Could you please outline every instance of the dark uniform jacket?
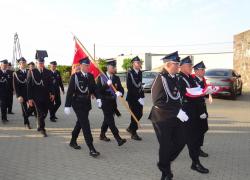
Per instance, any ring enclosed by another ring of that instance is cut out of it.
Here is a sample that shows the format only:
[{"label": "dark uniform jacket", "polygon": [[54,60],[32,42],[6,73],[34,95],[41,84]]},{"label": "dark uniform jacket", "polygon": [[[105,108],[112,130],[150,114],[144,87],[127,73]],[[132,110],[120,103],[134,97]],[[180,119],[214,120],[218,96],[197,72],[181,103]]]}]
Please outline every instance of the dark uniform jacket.
[{"label": "dark uniform jacket", "polygon": [[[204,112],[207,116],[208,118],[208,114],[206,105],[205,100],[206,96],[202,96],[204,97],[199,97],[198,100],[200,103],[201,112]],[[192,77],[194,78],[195,83],[201,87],[201,88],[205,88],[206,86],[206,82],[204,77],[202,80],[197,77],[198,76],[193,75]],[[202,127],[202,132],[204,132],[205,133],[208,129],[208,122],[207,118],[203,119],[200,119],[201,129]]]},{"label": "dark uniform jacket", "polygon": [[51,71],[52,73],[52,78],[53,84],[55,88],[56,93],[60,93],[60,87],[61,89],[64,93],[64,88],[61,76],[59,71],[57,69],[55,72]]},{"label": "dark uniform jacket", "polygon": [[81,110],[88,111],[92,108],[91,105],[91,95],[93,95],[97,98],[95,99],[99,99],[99,94],[97,90],[96,84],[94,78],[94,77],[91,73],[87,73],[87,77],[84,77],[83,73],[81,72],[77,72],[71,76],[67,93],[66,98],[65,107],[70,107],[73,105],[80,106],[84,109]]},{"label": "dark uniform jacket", "polygon": [[[117,109],[116,95],[115,95],[113,90],[110,89],[112,88],[108,86],[106,82],[107,82],[107,79],[105,77],[101,76],[99,76],[97,82],[97,86],[99,90],[101,99],[102,101],[102,107],[103,111],[113,113],[114,115],[114,113],[118,116],[120,116],[120,114],[118,110]],[[112,75],[112,83],[114,87],[115,87],[117,91],[119,91],[123,94],[124,94],[124,90],[121,84],[120,78],[118,76],[114,75]]]},{"label": "dark uniform jacket", "polygon": [[52,79],[51,71],[45,68],[44,68],[42,73],[37,69],[29,70],[27,77],[27,92],[28,100],[33,99],[34,101],[45,102],[49,102],[49,99],[50,95],[54,95],[54,89]]},{"label": "dark uniform jacket", "polygon": [[17,71],[13,73],[14,89],[15,89],[16,95],[17,98],[21,96],[26,102],[27,100],[27,75],[29,70],[27,69],[26,68],[24,73],[23,71],[19,69],[18,71],[17,69]]},{"label": "dark uniform jacket", "polygon": [[156,78],[153,83],[151,92],[152,96],[153,106],[151,112],[149,116],[149,119],[154,122],[165,121],[172,125],[176,125],[178,122],[177,115],[181,107],[180,95],[177,84],[178,83],[177,78],[176,76],[172,77],[171,76],[164,68],[163,70]]},{"label": "dark uniform jacket", "polygon": [[140,70],[137,75],[136,71],[133,69],[127,72],[127,78],[126,82],[128,91],[127,94],[126,100],[130,103],[135,103],[139,104],[138,100],[139,98],[143,98],[145,97],[144,94],[142,87],[142,73]]},{"label": "dark uniform jacket", "polygon": [[9,89],[8,94],[11,96],[13,96],[13,89],[14,91],[13,86],[13,72],[15,71],[11,70],[8,70],[6,71],[8,75],[7,77],[8,85],[8,91]]},{"label": "dark uniform jacket", "polygon": [[10,84],[9,77],[10,79],[9,75],[10,76],[7,71],[6,71],[4,74],[2,70],[0,70],[0,98],[1,100],[6,99],[7,94],[9,90],[8,87],[9,89],[9,82]]},{"label": "dark uniform jacket", "polygon": [[181,72],[178,74],[179,84],[178,82],[180,93],[181,93],[182,103],[182,108],[187,114],[189,118],[187,122],[190,135],[192,135],[197,136],[201,131],[200,120],[199,116],[204,113],[203,110],[204,110],[203,107],[200,106],[200,98],[198,97],[188,97],[186,94],[186,88],[191,88],[198,87],[193,78],[191,75],[187,75]]}]

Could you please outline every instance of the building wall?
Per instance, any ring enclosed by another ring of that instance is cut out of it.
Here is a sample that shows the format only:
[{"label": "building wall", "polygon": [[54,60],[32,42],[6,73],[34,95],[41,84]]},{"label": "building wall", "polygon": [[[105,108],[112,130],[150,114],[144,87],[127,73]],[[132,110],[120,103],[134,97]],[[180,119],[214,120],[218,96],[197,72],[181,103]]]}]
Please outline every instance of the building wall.
[{"label": "building wall", "polygon": [[[183,58],[189,55],[191,55],[193,60],[194,65],[195,64],[201,61],[203,61],[205,64],[207,69],[216,68],[233,68],[233,53],[231,52],[227,52],[229,53],[218,53],[204,54],[206,53],[198,54],[180,54],[180,57]],[[152,68],[150,69],[155,69],[163,64],[163,63],[160,59],[165,56],[161,54],[151,54]]]},{"label": "building wall", "polygon": [[233,61],[234,69],[242,76],[243,84],[244,88],[250,88],[250,30],[243,32],[234,36],[234,57]]}]

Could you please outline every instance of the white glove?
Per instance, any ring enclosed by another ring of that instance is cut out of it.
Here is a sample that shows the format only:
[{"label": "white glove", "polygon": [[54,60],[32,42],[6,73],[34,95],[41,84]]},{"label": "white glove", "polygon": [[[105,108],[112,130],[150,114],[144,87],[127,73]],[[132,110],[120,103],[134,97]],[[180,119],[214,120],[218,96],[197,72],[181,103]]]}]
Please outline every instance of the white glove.
[{"label": "white glove", "polygon": [[118,91],[115,93],[117,97],[123,96],[121,95],[123,94],[119,91]]},{"label": "white glove", "polygon": [[202,119],[206,119],[207,117],[208,116],[204,113],[200,115],[201,120]]},{"label": "white glove", "polygon": [[180,109],[178,114],[177,117],[179,119],[183,122],[186,122],[189,118],[186,113],[187,112],[185,112],[181,109]]},{"label": "white glove", "polygon": [[212,94],[213,92],[212,86],[208,86],[205,93],[208,94]]},{"label": "white glove", "polygon": [[217,86],[208,86],[206,92],[206,94],[212,94],[218,91],[219,89],[219,87]]},{"label": "white glove", "polygon": [[144,105],[144,98],[139,98],[138,101],[143,107]]},{"label": "white glove", "polygon": [[21,103],[23,103],[23,97],[21,96],[18,97],[18,102]]},{"label": "white glove", "polygon": [[112,85],[112,81],[109,79],[107,82],[108,87],[109,86]]},{"label": "white glove", "polygon": [[70,115],[71,114],[70,107],[66,107],[64,108],[64,112],[66,115]]},{"label": "white glove", "polygon": [[98,108],[101,108],[102,107],[102,103],[101,99],[98,99],[96,100]]}]

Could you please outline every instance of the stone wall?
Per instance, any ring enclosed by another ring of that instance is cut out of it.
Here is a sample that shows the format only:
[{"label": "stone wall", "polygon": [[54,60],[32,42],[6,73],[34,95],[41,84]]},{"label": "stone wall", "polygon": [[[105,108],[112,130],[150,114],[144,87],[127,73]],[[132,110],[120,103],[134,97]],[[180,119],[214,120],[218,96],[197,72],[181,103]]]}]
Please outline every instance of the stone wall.
[{"label": "stone wall", "polygon": [[234,61],[233,59],[234,69],[241,75],[243,82],[243,88],[246,89],[250,89],[250,30],[243,32],[234,36]]}]

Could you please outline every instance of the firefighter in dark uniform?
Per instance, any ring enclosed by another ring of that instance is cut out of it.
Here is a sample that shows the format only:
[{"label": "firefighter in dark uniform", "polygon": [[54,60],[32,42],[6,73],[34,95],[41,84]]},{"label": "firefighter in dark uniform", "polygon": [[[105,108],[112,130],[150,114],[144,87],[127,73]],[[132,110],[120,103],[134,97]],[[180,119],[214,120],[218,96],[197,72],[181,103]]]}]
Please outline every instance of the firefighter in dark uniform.
[{"label": "firefighter in dark uniform", "polygon": [[[127,90],[128,90],[126,99],[132,112],[133,112],[138,120],[140,120],[143,114],[144,98],[144,92],[142,88],[142,71],[140,70],[141,68],[141,61],[139,57],[137,56],[131,60],[132,64],[132,66],[131,70],[128,71],[127,76],[126,85],[127,83]],[[137,140],[139,141],[143,139],[137,134],[138,126],[132,116],[131,117],[131,121],[129,126],[127,129],[128,132],[131,133],[131,139]]]},{"label": "firefighter in dark uniform", "polygon": [[[100,140],[106,141],[110,141],[110,139],[105,135],[109,127],[111,131],[119,146],[123,145],[126,141],[126,139],[121,138],[119,134],[119,131],[115,124],[115,120],[114,117],[116,114],[119,118],[121,115],[117,108],[117,98],[124,95],[124,90],[121,84],[120,78],[119,77],[115,75],[116,71],[116,60],[114,59],[108,59],[107,62],[107,71],[104,77],[104,75],[99,76],[97,82],[97,86],[101,96],[102,106],[101,106],[104,116],[104,120],[102,124],[100,136]],[[111,86],[113,85],[116,88],[117,92],[114,92]]]},{"label": "firefighter in dark uniform", "polygon": [[64,95],[64,88],[62,80],[62,78],[59,71],[55,69],[57,68],[57,63],[56,61],[52,61],[51,63],[50,61],[50,69],[52,73],[52,75],[53,83],[55,91],[55,100],[53,102],[52,101],[49,109],[50,113],[50,119],[52,122],[56,122],[56,119],[59,119],[56,117],[56,113],[61,104],[61,100],[60,89],[60,87],[62,92]]},{"label": "firefighter in dark uniform", "polygon": [[67,93],[66,98],[65,107],[64,111],[66,115],[70,115],[70,107],[72,106],[77,118],[76,124],[72,132],[72,137],[69,145],[75,149],[82,149],[77,143],[77,139],[79,135],[81,129],[82,129],[85,141],[88,147],[90,152],[90,156],[95,157],[99,156],[101,154],[94,148],[92,135],[88,116],[91,109],[91,96],[95,96],[98,102],[101,103],[94,78],[94,76],[90,73],[88,73],[89,69],[90,61],[87,56],[86,58],[80,60],[80,68],[81,68],[80,72],[77,72],[71,76]]},{"label": "firefighter in dark uniform", "polygon": [[[200,125],[202,129],[201,132],[199,142],[200,142],[199,145],[200,145],[199,154],[201,157],[208,157],[208,154],[201,149],[202,145],[203,147],[205,133],[208,131],[208,114],[205,99],[206,97],[204,96],[202,97],[200,97],[199,100],[200,106],[203,107],[203,108],[200,114]],[[206,81],[204,77],[205,73],[205,69],[206,69],[205,65],[202,61],[193,66],[193,67],[195,74],[193,74],[193,77],[197,85],[204,89],[207,86]]]},{"label": "firefighter in dark uniform", "polygon": [[30,71],[31,70],[35,68],[35,63],[33,62],[31,62],[27,64]]},{"label": "firefighter in dark uniform", "polygon": [[208,173],[209,171],[207,168],[203,167],[204,166],[200,163],[199,156],[199,148],[200,150],[199,140],[201,131],[200,122],[199,124],[201,112],[202,107],[200,107],[199,98],[188,97],[186,94],[186,88],[193,88],[197,87],[196,83],[191,75],[192,69],[192,62],[191,58],[188,56],[184,58],[183,58],[180,63],[180,73],[178,74],[179,80],[179,87],[182,99],[182,108],[187,114],[189,118],[189,120],[186,124],[186,128],[187,144],[189,152],[190,157],[192,161],[191,169],[201,173]]},{"label": "firefighter in dark uniform", "polygon": [[9,74],[7,81],[8,79],[8,86],[9,86],[8,88],[9,90],[7,94],[7,110],[8,114],[15,114],[12,112],[13,100],[13,89],[14,91],[13,86],[13,72],[14,72],[12,68],[12,65],[9,61],[8,66],[8,71],[7,69],[8,76]]},{"label": "firefighter in dark uniform", "polygon": [[[32,116],[36,116],[37,118],[37,114],[34,106],[31,107],[30,105],[28,108],[29,115]],[[32,61],[26,65],[28,65],[28,70],[31,70],[35,68],[35,63]]]},{"label": "firefighter in dark uniform", "polygon": [[24,120],[24,126],[29,129],[31,129],[30,123],[28,117],[29,117],[29,113],[27,105],[28,98],[27,97],[27,75],[28,71],[26,68],[26,59],[22,57],[17,61],[19,64],[19,69],[15,72],[13,74],[14,89],[19,103],[21,104],[22,113]]},{"label": "firefighter in dark uniform", "polygon": [[3,60],[1,61],[0,78],[0,98],[1,114],[2,122],[4,123],[8,122],[7,115],[7,104],[8,99],[7,96],[9,90],[10,92],[9,86],[10,88],[9,82],[10,84],[9,79],[8,81],[10,75],[9,74],[7,69],[8,65],[8,61],[7,60]]},{"label": "firefighter in dark uniform", "polygon": [[48,56],[46,51],[39,51],[39,49],[36,53],[37,64],[37,68],[33,69],[28,72],[27,79],[27,94],[29,106],[34,106],[37,112],[38,126],[37,130],[41,132],[41,133],[44,137],[48,137],[45,129],[45,119],[47,115],[49,107],[50,102],[55,100],[54,99],[54,89],[52,79],[51,71],[50,71],[44,67],[44,58]]},{"label": "firefighter in dark uniform", "polygon": [[164,67],[162,71],[156,78],[152,86],[151,92],[152,96],[153,106],[150,113],[149,118],[152,122],[159,144],[159,158],[158,167],[162,173],[161,180],[172,180],[173,176],[171,169],[171,164],[177,157],[184,147],[185,143],[184,123],[189,120],[186,114],[181,108],[181,99],[177,84],[178,82],[176,75],[178,71],[179,63],[179,56],[177,51],[166,56],[162,59],[164,63]]}]

